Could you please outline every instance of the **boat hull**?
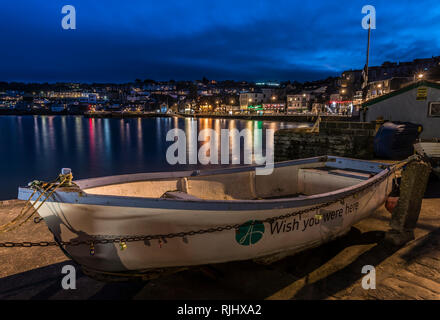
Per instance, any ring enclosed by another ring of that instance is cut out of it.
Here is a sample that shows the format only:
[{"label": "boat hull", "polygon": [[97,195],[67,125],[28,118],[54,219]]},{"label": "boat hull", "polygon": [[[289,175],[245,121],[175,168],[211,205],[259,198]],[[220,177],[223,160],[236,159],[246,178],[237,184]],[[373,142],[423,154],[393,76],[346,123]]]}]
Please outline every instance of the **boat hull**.
[{"label": "boat hull", "polygon": [[[324,197],[317,196],[302,200],[269,203],[256,201],[252,203],[245,201],[194,202],[188,201],[177,203],[160,199],[139,199],[129,202],[117,197],[109,198],[73,192],[57,193],[55,199],[45,202],[38,212],[58,241],[79,241],[105,238],[150,235],[164,235],[172,233],[187,232],[238,224],[242,226],[237,229],[226,230],[158,240],[127,242],[127,248],[122,250],[119,243],[95,244],[93,256],[88,245],[67,245],[63,248],[73,260],[90,269],[106,272],[117,272],[140,271],[158,268],[202,265],[262,258],[287,252],[292,253],[316,246],[343,234],[359,221],[367,217],[383,204],[391,191],[392,177],[385,171],[359,185],[329,194]],[[264,220],[317,207],[321,208],[284,219],[261,223]],[[30,190],[22,188],[19,196],[24,199],[29,195]],[[344,198],[344,195],[357,190],[354,194]],[[378,183],[365,187],[376,179]],[[335,202],[325,205],[332,199],[339,199]]]}]

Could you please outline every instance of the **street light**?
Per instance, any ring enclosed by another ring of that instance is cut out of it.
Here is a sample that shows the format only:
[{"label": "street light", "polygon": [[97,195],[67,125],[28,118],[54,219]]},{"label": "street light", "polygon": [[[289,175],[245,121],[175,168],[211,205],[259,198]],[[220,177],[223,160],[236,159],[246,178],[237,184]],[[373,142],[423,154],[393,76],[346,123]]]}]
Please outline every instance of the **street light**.
[{"label": "street light", "polygon": [[422,79],[424,76],[424,74],[420,73],[418,76],[419,79]]}]

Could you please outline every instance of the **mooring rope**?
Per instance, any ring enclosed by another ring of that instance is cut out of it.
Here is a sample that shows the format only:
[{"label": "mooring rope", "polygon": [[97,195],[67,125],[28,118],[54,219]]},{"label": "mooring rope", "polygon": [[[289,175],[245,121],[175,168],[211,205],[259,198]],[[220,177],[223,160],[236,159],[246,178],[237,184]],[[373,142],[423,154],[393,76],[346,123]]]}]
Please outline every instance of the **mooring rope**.
[{"label": "mooring rope", "polygon": [[[16,229],[21,226],[28,221],[31,217],[35,215],[48,198],[50,198],[53,194],[59,187],[72,180],[72,174],[68,174],[66,175],[60,175],[55,181],[51,182],[46,182],[34,181],[29,184],[33,191],[22,209],[18,215],[9,222],[0,226],[0,233],[4,233],[9,232]],[[40,194],[36,200],[32,203],[32,199],[37,191],[40,191]],[[46,198],[36,207],[35,206],[40,199],[47,194]],[[30,209],[33,209],[31,213],[23,220],[22,219],[24,217],[28,214]],[[22,220],[21,222],[18,221]]]}]

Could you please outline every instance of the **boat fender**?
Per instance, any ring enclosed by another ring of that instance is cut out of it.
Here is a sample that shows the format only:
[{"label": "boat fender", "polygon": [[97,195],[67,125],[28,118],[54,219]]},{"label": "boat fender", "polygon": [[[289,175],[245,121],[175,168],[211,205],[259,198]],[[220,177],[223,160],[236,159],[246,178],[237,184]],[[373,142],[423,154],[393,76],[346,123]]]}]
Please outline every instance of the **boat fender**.
[{"label": "boat fender", "polygon": [[387,198],[385,205],[386,210],[392,214],[394,209],[397,205],[399,198],[400,197],[393,197],[391,196]]}]

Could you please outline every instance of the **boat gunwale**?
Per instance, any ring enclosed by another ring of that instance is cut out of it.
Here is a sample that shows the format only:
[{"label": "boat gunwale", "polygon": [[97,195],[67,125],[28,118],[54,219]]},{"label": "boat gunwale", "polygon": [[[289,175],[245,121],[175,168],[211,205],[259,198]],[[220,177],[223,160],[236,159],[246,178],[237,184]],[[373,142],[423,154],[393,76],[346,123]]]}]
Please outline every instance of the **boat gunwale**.
[{"label": "boat gunwale", "polygon": [[[126,183],[146,181],[151,181],[164,180],[172,178],[194,177],[205,176],[220,174],[227,174],[251,171],[265,166],[259,165],[248,165],[250,166],[245,166],[217,169],[193,170],[171,171],[140,173],[108,176],[78,180],[74,182],[82,189],[86,189]],[[317,157],[303,159],[283,161],[283,162],[274,163],[274,168],[277,168],[289,166],[297,164],[305,164],[317,162],[327,162],[329,157],[325,156]],[[128,180],[107,183],[100,181],[122,179],[124,178]],[[159,176],[156,178],[149,178],[149,176]],[[151,199],[155,199],[152,196]]]},{"label": "boat gunwale", "polygon": [[[203,199],[197,200],[177,199],[150,197],[117,196],[111,195],[100,195],[88,193],[84,191],[76,192],[59,190],[47,201],[74,204],[127,207],[190,210],[225,211],[236,210],[256,210],[279,209],[303,207],[331,201],[337,198],[343,198],[357,189],[361,190],[364,186],[382,178],[389,170],[392,165],[377,162],[373,162],[379,167],[384,165],[383,169],[370,178],[355,185],[324,193],[302,197],[290,197],[274,199],[259,199],[209,200]],[[328,159],[336,159],[352,160],[357,162],[372,163],[372,161],[330,156],[312,158],[286,161],[277,163],[274,167],[282,167],[297,164],[320,162],[324,157],[328,163]],[[222,173],[239,170],[238,172],[250,171],[259,166],[249,166],[245,167],[221,169]],[[27,187],[23,188],[19,188],[19,194],[28,195],[31,193],[31,189]],[[128,175],[110,176],[111,177],[119,177],[139,175],[147,175],[145,174]],[[75,182],[83,183],[91,179],[83,179]],[[192,173],[195,171],[179,171],[178,173]],[[204,173],[220,170],[203,170]],[[37,200],[38,194],[33,196],[32,200]],[[91,178],[97,180],[110,177],[104,177],[102,178]],[[177,172],[165,172],[175,175]],[[128,182],[134,182],[143,180],[127,181]]]},{"label": "boat gunwale", "polygon": [[[164,180],[172,178],[176,178],[205,176],[221,174],[228,174],[242,172],[252,171],[258,168],[264,168],[264,165],[251,165],[249,166],[245,166],[217,169],[193,170],[171,171],[141,173],[118,175],[76,180],[75,183],[77,185],[83,190],[91,188],[107,186],[135,182]],[[390,164],[369,161],[367,160],[356,159],[332,156],[321,156],[309,158],[292,160],[274,163],[274,168],[280,168],[289,166],[319,162],[336,162],[336,160],[341,159],[350,161],[376,164],[378,167],[383,166],[390,166]],[[149,198],[154,199],[154,197]]]}]

